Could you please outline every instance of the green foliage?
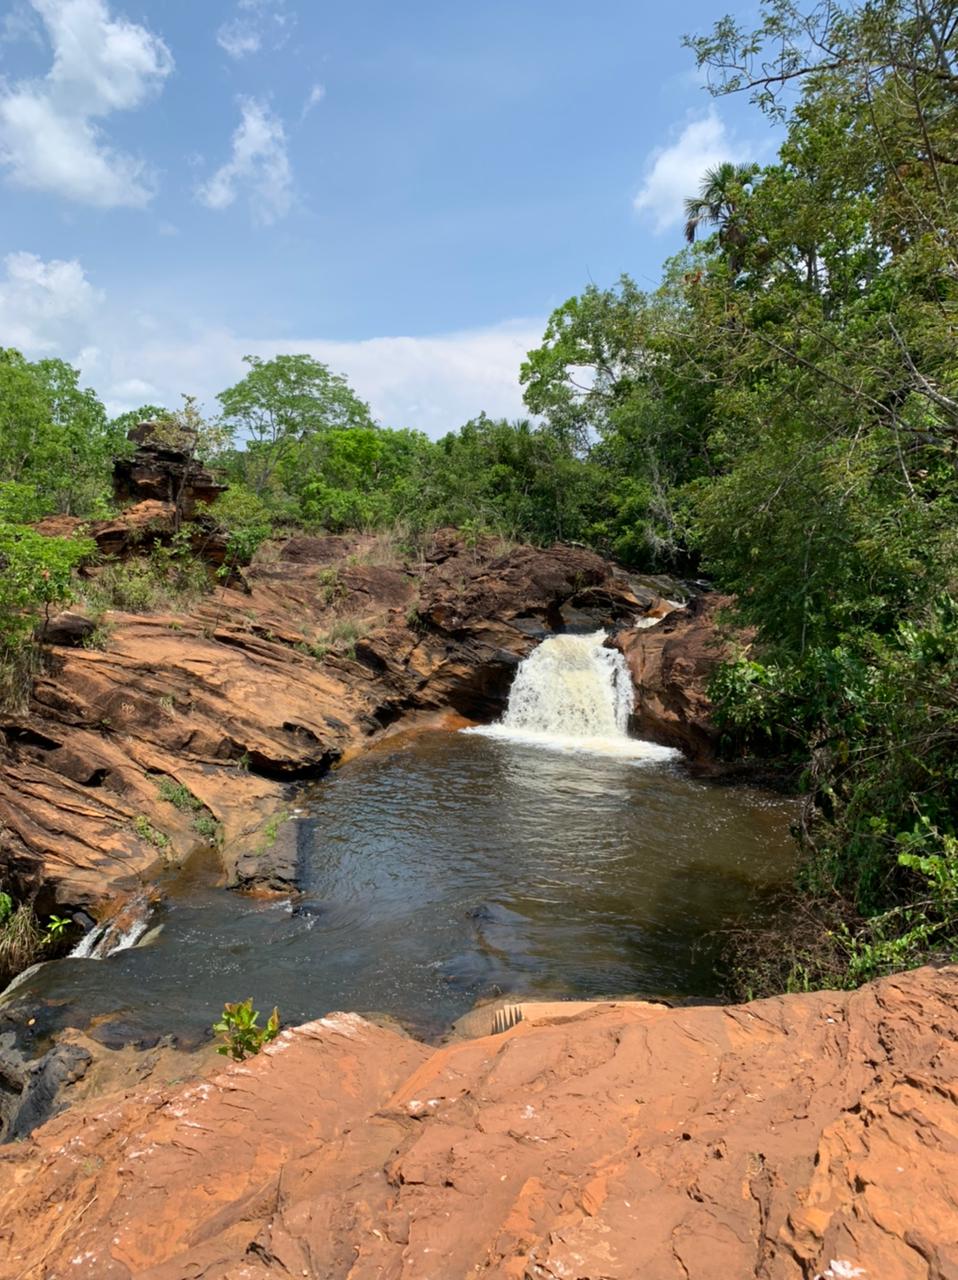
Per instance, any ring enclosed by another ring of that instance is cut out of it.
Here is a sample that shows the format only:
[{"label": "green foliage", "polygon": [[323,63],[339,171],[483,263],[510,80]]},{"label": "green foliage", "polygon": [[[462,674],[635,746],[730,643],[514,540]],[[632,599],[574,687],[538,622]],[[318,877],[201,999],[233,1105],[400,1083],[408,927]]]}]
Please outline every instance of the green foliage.
[{"label": "green foliage", "polygon": [[44,945],[55,945],[62,940],[72,925],[72,921],[67,917],[52,914],[48,919],[45,928]]},{"label": "green foliage", "polygon": [[149,553],[137,559],[106,562],[81,590],[88,605],[97,612],[113,609],[136,614],[187,606],[212,590],[213,584],[206,566],[192,550],[192,533],[185,526],[167,542],[155,542]]},{"label": "green foliage", "polygon": [[[192,793],[185,784],[179,783],[170,778],[163,778],[158,781],[157,786],[161,798],[170,803],[181,812],[193,814],[192,826],[197,835],[208,844],[218,845],[222,837],[222,826],[207,810],[202,801]],[[140,834],[158,847],[164,848],[168,841],[147,822],[143,825],[137,826],[140,821],[139,817],[134,824]]]},{"label": "green foliage", "polygon": [[181,811],[199,811],[204,807],[201,801],[183,784],[175,782],[172,778],[161,778],[157,785],[160,796]]},{"label": "green foliage", "polygon": [[44,537],[26,526],[0,521],[0,706],[11,706],[23,701],[36,658],[32,640],[38,626],[50,613],[51,609],[68,601],[73,595],[73,570],[95,550],[91,542],[82,538]]},{"label": "green foliage", "polygon": [[370,427],[329,428],[310,440],[309,447],[296,455],[297,462],[302,463],[305,480],[299,491],[301,516],[307,523],[337,532],[347,529],[372,530],[391,524],[415,505],[416,484],[420,468],[429,452],[429,445],[425,437],[416,432],[389,430]]},{"label": "green foliage", "polygon": [[274,524],[273,517],[266,503],[251,490],[238,482],[230,485],[226,492],[219,495],[212,509],[212,515],[216,522],[219,530],[227,535],[227,564],[238,565],[248,565],[258,549],[272,535]]},{"label": "green foliage", "polygon": [[332,374],[326,365],[305,354],[277,356],[268,361],[256,356],[243,357],[251,371],[238,383],[219,394],[224,420],[245,442],[245,450],[239,466],[248,486],[261,497],[274,485],[277,470],[284,465],[301,473],[316,469],[311,452],[328,430],[374,427],[368,406],[358,398],[341,375]]},{"label": "green foliage", "polygon": [[213,846],[219,846],[223,838],[223,827],[210,813],[201,812],[194,818],[193,828],[197,835],[206,843]]},{"label": "green foliage", "polygon": [[6,985],[9,980],[42,957],[45,937],[30,903],[15,905],[8,894],[3,894],[7,904],[6,913],[0,919],[0,986]]},{"label": "green foliage", "polygon": [[223,1043],[217,1047],[217,1052],[239,1062],[259,1052],[262,1047],[276,1038],[280,1029],[280,1020],[278,1011],[275,1007],[265,1026],[258,1026],[259,1012],[253,1010],[252,997],[242,1002],[229,1002],[225,1004],[220,1020],[213,1024],[213,1033],[223,1037]]},{"label": "green foliage", "polygon": [[14,903],[11,895],[4,891],[0,891],[0,926],[12,915],[14,908]]},{"label": "green foliage", "polygon": [[163,852],[169,848],[170,841],[168,836],[154,827],[146,816],[141,814],[136,816],[133,820],[132,825],[134,831],[139,837]]},{"label": "green foliage", "polygon": [[30,362],[14,349],[0,350],[0,481],[34,491],[35,508],[7,517],[21,520],[52,512],[85,516],[106,514],[113,457],[125,448],[124,433],[107,421],[105,410],[93,391],[79,387],[79,372],[58,358]]}]

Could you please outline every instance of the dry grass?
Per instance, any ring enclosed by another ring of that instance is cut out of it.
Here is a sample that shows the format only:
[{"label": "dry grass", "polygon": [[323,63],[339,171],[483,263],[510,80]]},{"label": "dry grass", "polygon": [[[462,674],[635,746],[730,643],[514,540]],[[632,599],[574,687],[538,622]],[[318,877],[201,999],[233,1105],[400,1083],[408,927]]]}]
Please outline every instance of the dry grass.
[{"label": "dry grass", "polygon": [[16,975],[41,958],[45,939],[44,933],[31,906],[25,903],[14,909],[0,926],[0,986],[4,985]]}]

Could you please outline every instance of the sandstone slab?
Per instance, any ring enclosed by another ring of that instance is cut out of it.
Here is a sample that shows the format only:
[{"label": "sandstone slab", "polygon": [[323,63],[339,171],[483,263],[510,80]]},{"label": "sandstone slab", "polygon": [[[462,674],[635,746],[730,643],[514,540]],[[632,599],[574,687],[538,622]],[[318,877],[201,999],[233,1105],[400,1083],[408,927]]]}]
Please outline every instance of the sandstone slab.
[{"label": "sandstone slab", "polygon": [[958,1274],[958,969],[902,974],[854,992],[790,996],[739,1007],[674,1008],[622,1002],[542,1013],[501,1034],[432,1050],[354,1016],[337,1014],[285,1033],[260,1056],[177,1088],[141,1089],[74,1109],[0,1155],[0,1280],[256,1280],[288,1275],[340,1280],[461,1280],[478,1275],[515,1280],[945,1280]]}]

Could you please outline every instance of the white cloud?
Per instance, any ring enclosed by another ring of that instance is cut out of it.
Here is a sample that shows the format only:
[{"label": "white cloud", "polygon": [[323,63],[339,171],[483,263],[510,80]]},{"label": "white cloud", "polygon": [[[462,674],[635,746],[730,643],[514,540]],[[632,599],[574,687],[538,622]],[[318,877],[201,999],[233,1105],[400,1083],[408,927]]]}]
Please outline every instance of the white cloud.
[{"label": "white cloud", "polygon": [[683,220],[685,199],[696,195],[704,171],[726,161],[740,161],[747,158],[748,146],[730,136],[724,123],[713,109],[705,117],[689,122],[672,145],[652,151],[648,160],[646,176],[634,202],[635,210],[652,216],[655,232],[663,232]]},{"label": "white cloud", "polygon": [[7,254],[3,261],[4,274],[0,281],[0,329],[5,344],[16,347],[31,356],[55,354],[70,358],[73,352],[81,349],[84,338],[90,331],[104,296],[91,285],[79,261],[45,260],[26,251]]},{"label": "white cloud", "polygon": [[[231,331],[209,328],[186,332],[178,340],[159,339],[147,321],[140,325],[140,333],[116,330],[84,372],[114,414],[137,407],[145,400],[177,406],[183,393],[195,394],[209,413],[217,411],[216,394],[245,376],[244,355],[253,353],[266,359],[283,352],[308,353],[343,375],[384,425],[420,429],[435,439],[481,413],[511,418],[524,415],[518,372],[528,350],[540,343],[545,321],[527,320],[505,322],[479,329],[423,337],[395,336],[348,342],[311,337],[299,338],[245,337]],[[147,396],[132,393],[132,384],[149,384],[154,390]]]},{"label": "white cloud", "polygon": [[545,319],[513,320],[476,329],[425,336],[388,336],[356,341],[246,334],[202,324],[193,317],[150,314],[107,299],[87,277],[79,261],[43,260],[29,252],[8,254],[0,271],[0,330],[4,342],[18,347],[31,358],[56,354],[81,367],[85,384],[92,385],[114,414],[151,402],[178,407],[184,393],[196,395],[210,413],[217,411],[216,394],[246,375],[243,356],[250,353],[267,359],[284,352],[307,352],[344,375],[384,425],[419,429],[436,438],[484,411],[493,416],[514,417],[524,415],[518,372],[528,350],[540,343]]},{"label": "white cloud", "polygon": [[322,102],[325,97],[325,88],[321,83],[316,83],[312,87],[306,99],[301,113],[300,120],[304,120],[311,110]]},{"label": "white cloud", "polygon": [[18,82],[0,92],[0,159],[9,169],[13,180],[21,186],[51,192],[79,202],[102,207],[126,206],[143,207],[153,195],[149,175],[141,161],[112,147],[96,121],[116,111],[133,110],[159,91],[174,62],[164,42],[144,27],[112,16],[104,0],[31,0],[43,21],[53,53],[53,65],[44,78]]},{"label": "white cloud", "polygon": [[214,173],[210,179],[199,187],[197,194],[200,201],[212,210],[224,210],[234,203],[241,189],[247,190],[254,221],[260,225],[269,225],[288,213],[293,200],[293,184],[285,133],[282,122],[261,99],[240,99],[241,121],[233,135],[231,158]]},{"label": "white cloud", "polygon": [[285,0],[238,0],[236,15],[221,25],[216,34],[217,43],[230,57],[239,60],[257,53],[266,45],[273,49],[280,48],[287,41],[296,17],[286,9]]},{"label": "white cloud", "polygon": [[246,25],[242,20],[237,19],[224,24],[219,28],[216,38],[219,45],[228,55],[238,60],[259,51],[261,44],[261,34],[251,26]]}]

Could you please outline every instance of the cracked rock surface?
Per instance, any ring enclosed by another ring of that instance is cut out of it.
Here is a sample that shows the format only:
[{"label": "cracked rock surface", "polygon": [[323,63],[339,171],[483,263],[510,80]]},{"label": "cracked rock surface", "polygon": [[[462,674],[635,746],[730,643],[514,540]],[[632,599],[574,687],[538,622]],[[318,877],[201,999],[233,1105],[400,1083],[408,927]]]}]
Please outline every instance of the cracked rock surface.
[{"label": "cracked rock surface", "polygon": [[925,1280],[958,1276],[958,968],[901,974],[853,992],[794,995],[742,1006],[674,1009],[627,1001],[541,1010],[503,1034],[431,1048],[351,1015],[339,1013],[286,1032],[259,1056],[176,1088],[140,1089],[75,1107],[0,1155],[0,1276],[5,1280],[184,1280],[258,1280],[277,1275],[352,1280],[488,1277],[519,1280]]}]

